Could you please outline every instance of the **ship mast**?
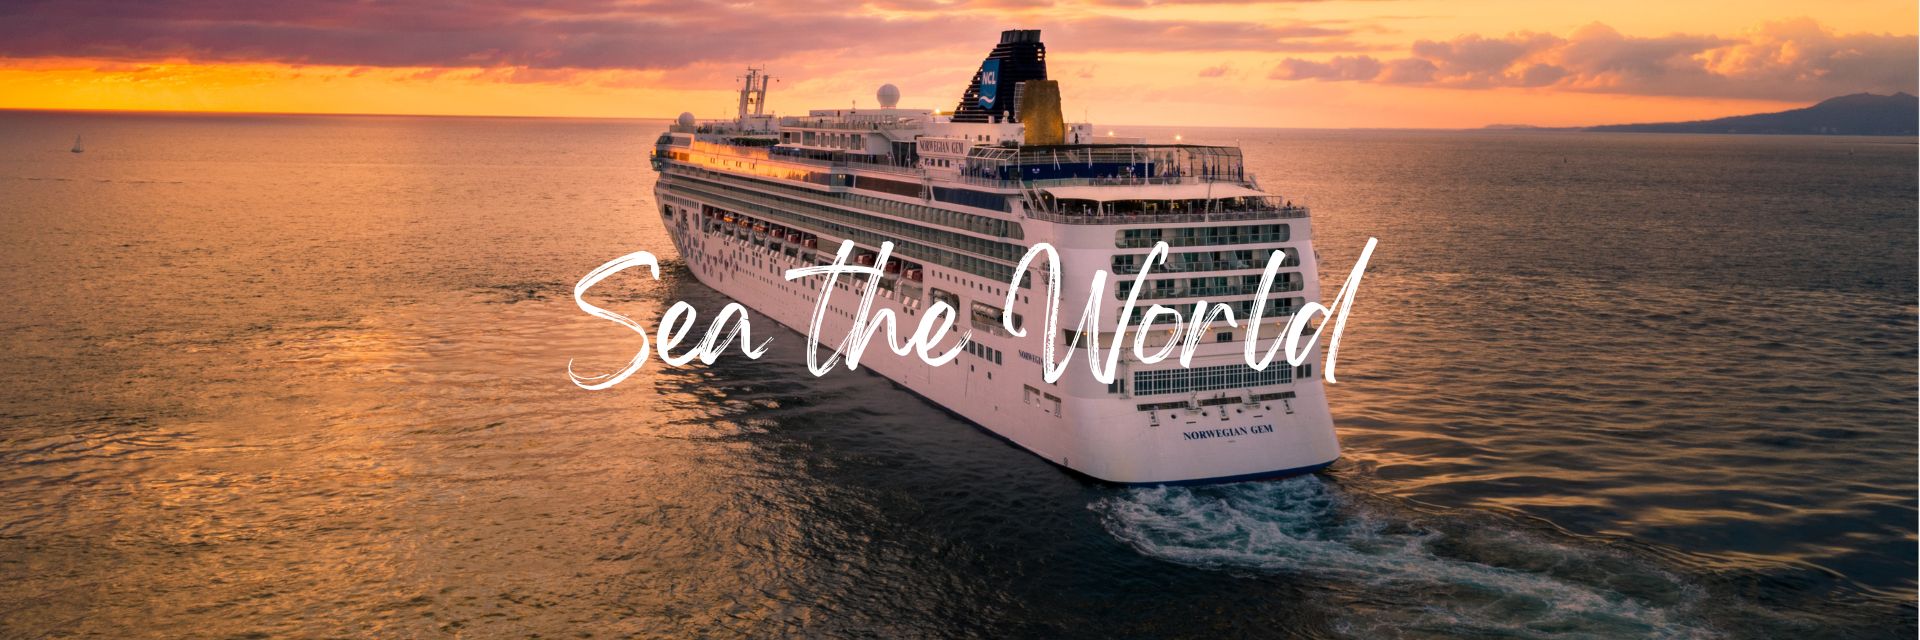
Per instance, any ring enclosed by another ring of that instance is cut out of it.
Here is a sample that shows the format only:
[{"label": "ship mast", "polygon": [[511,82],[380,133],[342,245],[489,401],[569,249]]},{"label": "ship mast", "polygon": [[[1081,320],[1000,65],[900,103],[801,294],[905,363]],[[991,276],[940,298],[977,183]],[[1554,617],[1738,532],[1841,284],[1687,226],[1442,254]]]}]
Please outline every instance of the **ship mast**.
[{"label": "ship mast", "polygon": [[767,87],[772,77],[764,73],[762,68],[748,67],[743,86],[739,93],[738,117],[742,122],[749,116],[764,116],[764,111]]}]

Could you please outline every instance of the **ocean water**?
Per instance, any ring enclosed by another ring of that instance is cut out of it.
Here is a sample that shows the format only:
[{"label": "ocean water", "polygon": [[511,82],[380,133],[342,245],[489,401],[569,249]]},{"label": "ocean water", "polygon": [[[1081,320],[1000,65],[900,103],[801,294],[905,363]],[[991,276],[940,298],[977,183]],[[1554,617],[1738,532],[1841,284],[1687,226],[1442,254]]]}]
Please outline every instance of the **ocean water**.
[{"label": "ocean water", "polygon": [[571,286],[602,261],[643,248],[666,259],[660,282],[622,276],[597,289],[603,301],[648,323],[676,299],[712,313],[727,301],[688,276],[655,216],[645,156],[661,122],[349,117],[0,113],[0,543],[0,637],[630,636],[1137,637],[1912,637],[1915,632],[1916,158],[1913,139],[1408,131],[1128,130],[1242,145],[1263,186],[1315,207],[1316,242],[1330,293],[1369,236],[1381,239],[1345,335],[1332,403],[1346,456],[1325,474],[1282,481],[1192,488],[1116,488],[1077,478],[992,438],[865,371],[808,376],[798,335],[759,321],[776,339],[768,356],[673,369],[654,362],[616,389],[588,393],[567,381],[566,364],[611,371],[638,346],[628,333],[573,308]]}]

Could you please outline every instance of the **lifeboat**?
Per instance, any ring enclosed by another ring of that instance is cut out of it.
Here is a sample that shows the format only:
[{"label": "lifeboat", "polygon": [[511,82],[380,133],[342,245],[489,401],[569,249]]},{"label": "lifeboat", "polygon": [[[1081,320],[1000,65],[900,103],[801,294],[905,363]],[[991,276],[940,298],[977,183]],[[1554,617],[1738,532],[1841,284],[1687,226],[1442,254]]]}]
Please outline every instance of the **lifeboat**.
[{"label": "lifeboat", "polygon": [[802,238],[802,234],[795,232],[789,232],[786,237],[789,242],[794,242],[796,243],[800,242]]},{"label": "lifeboat", "polygon": [[889,262],[883,269],[884,273],[889,274],[897,274],[901,272],[902,267],[900,263],[896,262]]},{"label": "lifeboat", "polygon": [[736,221],[736,217],[730,214],[727,214],[722,218],[725,223],[732,223]]},{"label": "lifeboat", "polygon": [[768,226],[764,222],[760,222],[753,225],[754,231],[763,233],[768,230]]},{"label": "lifeboat", "polygon": [[855,261],[858,266],[871,266],[874,264],[876,256],[870,253],[864,253],[856,256]]},{"label": "lifeboat", "polygon": [[809,237],[801,241],[802,246],[808,249],[816,249],[818,246],[818,242],[817,238]]},{"label": "lifeboat", "polygon": [[904,272],[904,276],[907,280],[915,282],[921,282],[923,278],[922,269],[916,267],[907,269]]},{"label": "lifeboat", "polygon": [[743,217],[733,220],[737,225],[743,228],[751,226],[751,221]]}]

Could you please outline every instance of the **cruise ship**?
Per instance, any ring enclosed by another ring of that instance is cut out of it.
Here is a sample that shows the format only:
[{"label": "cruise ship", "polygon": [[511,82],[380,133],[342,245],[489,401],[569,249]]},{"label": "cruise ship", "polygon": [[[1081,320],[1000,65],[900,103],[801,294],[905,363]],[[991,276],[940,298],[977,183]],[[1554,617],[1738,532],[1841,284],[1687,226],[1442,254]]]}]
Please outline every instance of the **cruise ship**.
[{"label": "cruise ship", "polygon": [[[685,113],[658,138],[652,157],[659,213],[688,269],[703,283],[803,334],[808,331],[824,278],[787,281],[786,270],[833,263],[843,242],[855,243],[854,263],[880,268],[876,307],[893,308],[906,334],[936,301],[957,310],[956,332],[972,331],[961,357],[936,367],[875,345],[859,364],[1053,464],[1102,481],[1129,484],[1184,484],[1248,480],[1313,472],[1337,459],[1339,448],[1314,356],[1293,367],[1283,357],[1259,371],[1246,364],[1247,321],[1262,298],[1261,353],[1296,311],[1320,293],[1307,209],[1260,187],[1236,147],[1160,143],[1096,133],[1090,124],[1064,121],[1057,81],[1048,79],[1045,47],[1037,30],[1009,30],[984,60],[951,112],[901,108],[895,86],[880,87],[877,108],[814,109],[804,116],[777,117],[764,109],[770,78],[760,69],[747,70],[735,119],[703,122]],[[1124,349],[1111,384],[1093,376],[1084,347],[1056,382],[1044,380],[1041,324],[1048,295],[1046,269],[1034,269],[1013,284],[1019,260],[1038,242],[1058,250],[1062,287],[1058,360],[1076,337]],[[1149,354],[1169,340],[1182,340],[1169,323],[1140,325],[1149,304],[1188,310],[1201,302],[1226,304],[1242,327],[1209,326],[1188,367],[1171,358],[1149,365],[1133,357],[1134,331],[1145,331]],[[820,340],[830,347],[850,330],[870,278],[842,278],[830,295]],[[1096,270],[1109,271],[1097,335],[1074,334]],[[1126,335],[1115,334],[1126,298],[1143,268],[1148,273]],[[1263,271],[1276,251],[1283,267],[1264,297],[1259,295]],[[1162,241],[1171,248],[1163,263],[1146,264],[1150,251]],[[884,242],[892,242],[892,255],[876,265]],[[1017,338],[1005,328],[1010,321],[1027,335]]]}]

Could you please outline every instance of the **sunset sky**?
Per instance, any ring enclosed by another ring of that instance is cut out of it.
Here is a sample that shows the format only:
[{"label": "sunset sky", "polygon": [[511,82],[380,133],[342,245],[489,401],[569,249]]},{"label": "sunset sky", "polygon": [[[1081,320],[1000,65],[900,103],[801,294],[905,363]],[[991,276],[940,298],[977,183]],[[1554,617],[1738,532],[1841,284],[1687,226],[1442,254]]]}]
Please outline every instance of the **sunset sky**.
[{"label": "sunset sky", "polygon": [[1068,118],[1106,124],[1205,124],[1310,127],[1475,127],[1493,123],[1569,125],[1704,118],[1793,107],[1849,92],[1916,92],[1916,5],[1909,0],[1589,2],[1382,0],[1223,2],[1203,0],[802,0],[794,2],[711,2],[696,0],[485,0],[462,4],[404,0],[307,0],[287,4],[246,0],[16,0],[0,4],[0,108],[102,109],[624,117],[727,116],[732,112],[734,79],[746,64],[765,65],[777,78],[768,103],[777,113],[874,102],[874,88],[887,81],[900,86],[903,106],[949,110],[1002,28],[1042,28],[1052,76],[1061,81]]}]

